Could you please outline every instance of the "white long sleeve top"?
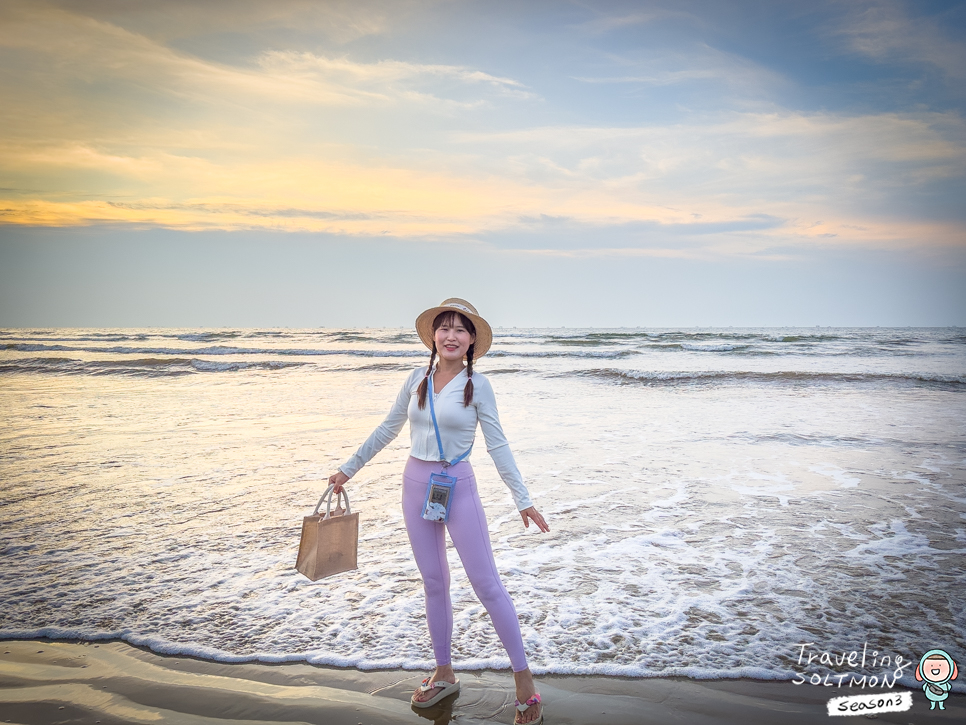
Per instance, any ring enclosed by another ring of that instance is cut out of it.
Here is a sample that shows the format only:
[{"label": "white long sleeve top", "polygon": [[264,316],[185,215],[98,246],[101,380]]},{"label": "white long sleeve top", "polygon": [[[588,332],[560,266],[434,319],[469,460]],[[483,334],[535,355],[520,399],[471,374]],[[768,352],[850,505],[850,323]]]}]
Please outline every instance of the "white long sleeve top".
[{"label": "white long sleeve top", "polygon": [[[444,453],[447,460],[454,460],[473,445],[478,422],[483,432],[486,447],[502,479],[510,490],[518,510],[523,510],[533,505],[501,426],[493,390],[486,377],[475,371],[473,376],[474,392],[471,405],[463,407],[463,392],[467,377],[465,369],[438,392],[434,404]],[[388,415],[356,452],[339,469],[350,478],[398,435],[407,419],[410,423],[411,445],[411,456],[424,461],[439,461],[439,452],[428,400],[424,409],[419,409],[417,389],[426,373],[426,366],[413,370],[403,385]]]}]

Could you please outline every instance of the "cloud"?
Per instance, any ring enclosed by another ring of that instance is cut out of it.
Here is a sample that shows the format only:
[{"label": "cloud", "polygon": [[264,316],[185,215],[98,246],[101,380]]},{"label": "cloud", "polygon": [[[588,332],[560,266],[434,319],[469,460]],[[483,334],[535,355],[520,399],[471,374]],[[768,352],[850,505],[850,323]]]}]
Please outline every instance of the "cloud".
[{"label": "cloud", "polygon": [[[44,91],[49,93],[53,86],[70,98],[86,87],[116,84],[119,93],[110,98],[111,104],[126,103],[119,94],[126,90],[154,96],[163,95],[199,103],[229,100],[234,104],[250,104],[253,100],[294,101],[334,104],[352,104],[381,99],[380,94],[335,84],[324,84],[299,75],[230,66],[188,55],[121,27],[87,17],[41,7],[36,10],[9,11],[0,26],[0,47],[17,52],[20,58],[20,75],[4,77],[4,95],[30,95],[29,83],[35,76],[43,79]],[[56,105],[56,100],[44,94],[43,99],[48,105]],[[126,104],[133,107],[136,95],[132,93]]]},{"label": "cloud", "polygon": [[465,133],[453,135],[455,141],[468,144],[489,144],[532,163],[550,158],[562,177],[575,175],[593,178],[666,178],[679,173],[699,173],[719,179],[727,177],[729,185],[744,180],[742,188],[762,181],[762,173],[771,176],[768,187],[781,180],[796,185],[811,180],[838,186],[835,181],[865,173],[882,164],[893,164],[891,177],[883,183],[912,182],[963,175],[962,165],[966,158],[966,125],[956,113],[865,114],[807,113],[779,110],[771,112],[729,112],[681,124],[632,127],[555,126],[490,133]]},{"label": "cloud", "polygon": [[[255,100],[332,106],[408,102],[447,102],[426,91],[435,79],[445,78],[467,86],[480,86],[522,97],[529,96],[520,82],[468,67],[440,64],[420,64],[392,60],[364,63],[306,52],[288,51],[266,51],[258,54],[252,67],[231,66],[183,53],[143,35],[104,21],[41,6],[36,8],[12,6],[0,26],[0,47],[19,52],[22,61],[30,57],[39,59],[33,69],[50,81],[69,85],[111,82],[133,84],[148,92],[209,104],[226,100],[236,105],[251,105]],[[17,78],[6,77],[7,95],[18,87]]]},{"label": "cloud", "polygon": [[364,38],[384,35],[406,23],[415,14],[430,8],[445,0],[338,0],[275,0],[268,2],[260,0],[166,0],[162,2],[142,2],[122,0],[8,0],[7,4],[13,7],[49,7],[124,27],[162,43],[223,33],[270,35],[281,30],[307,32],[316,38],[342,45]]},{"label": "cloud", "polygon": [[[312,3],[240,3],[240,15],[219,26],[215,16],[227,5],[177,5],[198,21],[197,34],[252,26],[258,31],[218,58],[189,51],[202,43],[170,22],[150,3],[105,2],[4,5],[0,13],[0,121],[6,131],[0,141],[0,221],[7,224],[52,225],[123,223],[182,229],[265,229],[454,240],[480,239],[528,253],[603,254],[657,254],[708,255],[774,254],[797,245],[937,246],[964,245],[961,213],[938,203],[939,213],[914,207],[917,201],[962,189],[966,164],[966,126],[957,112],[799,111],[780,104],[773,97],[791,82],[767,66],[688,38],[668,50],[602,52],[614,74],[578,74],[585,83],[567,83],[566,105],[546,94],[530,64],[503,63],[496,55],[431,52],[399,41],[339,48],[327,41],[306,50],[296,33],[274,36],[270,30],[303,19],[323,25],[336,16],[313,14]],[[682,99],[677,90],[695,84],[702,104],[663,120],[630,123],[640,108],[618,105],[607,86],[617,84],[662,86],[662,104]],[[392,35],[391,4],[375,3],[355,15],[361,37]],[[648,24],[645,16],[619,14],[599,28]],[[347,4],[332,4],[339,13],[357,13]]]},{"label": "cloud", "polygon": [[323,76],[342,76],[366,83],[386,83],[426,76],[450,78],[469,83],[483,83],[498,87],[523,88],[521,83],[509,78],[500,78],[481,71],[459,66],[435,64],[419,64],[401,61],[388,60],[371,63],[356,63],[344,57],[334,58],[317,55],[308,52],[272,51],[261,55],[259,64],[270,71],[285,73],[313,72]]},{"label": "cloud", "polygon": [[495,76],[479,70],[462,66],[438,64],[423,64],[394,60],[385,60],[367,63],[355,62],[345,57],[329,57],[307,52],[285,51],[269,51],[258,57],[258,65],[271,77],[297,79],[314,84],[321,88],[334,86],[344,90],[345,94],[365,88],[372,91],[371,99],[424,100],[435,103],[453,102],[452,99],[442,99],[433,93],[419,92],[418,88],[438,87],[439,80],[449,80],[465,86],[484,86],[516,98],[533,98],[533,94],[527,91],[522,83],[513,79]]},{"label": "cloud", "polygon": [[701,25],[701,17],[682,9],[682,3],[648,0],[644,2],[619,3],[581,2],[575,3],[593,17],[574,25],[577,29],[593,36],[601,36],[617,31],[653,25],[660,21],[673,20],[683,21],[690,25]]},{"label": "cloud", "polygon": [[56,174],[70,168],[114,175],[144,189],[140,195],[34,199],[11,194],[0,218],[9,223],[64,225],[116,221],[188,229],[275,229],[405,237],[501,239],[525,251],[556,245],[566,254],[677,248],[688,255],[759,254],[794,245],[963,246],[966,242],[962,224],[912,218],[889,209],[894,197],[945,179],[962,179],[966,158],[966,127],[955,114],[850,115],[786,113],[733,113],[700,124],[636,127],[541,127],[510,132],[453,134],[448,148],[418,161],[401,156],[396,166],[350,158],[337,161],[309,148],[300,156],[202,158],[158,150],[132,156],[77,144],[37,150],[0,146],[5,165],[37,175],[48,167]]},{"label": "cloud", "polygon": [[619,15],[602,15],[580,24],[580,28],[594,35],[602,35],[615,30],[649,23],[665,14],[657,12],[636,12]]},{"label": "cloud", "polygon": [[574,77],[578,82],[601,85],[624,84],[666,88],[691,84],[702,89],[704,107],[710,105],[711,98],[722,99],[729,105],[736,106],[753,102],[758,103],[774,94],[777,89],[787,88],[789,82],[779,74],[739,56],[721,51],[704,44],[697,44],[685,52],[665,50],[643,57],[611,56],[610,60],[618,73],[611,75]]},{"label": "cloud", "polygon": [[[942,220],[911,216],[900,201],[948,182],[962,186],[966,161],[966,127],[957,114],[880,114],[857,116],[822,113],[783,113],[731,113],[700,123],[635,128],[549,127],[494,134],[464,134],[458,138],[469,145],[487,145],[513,160],[516,174],[568,195],[570,208],[581,209],[601,192],[610,197],[598,219],[601,225],[654,220],[664,235],[686,233],[695,237],[710,229],[730,245],[741,238],[749,245],[810,243],[963,246],[966,234],[958,219]],[[772,219],[761,231],[735,229],[747,219]],[[586,221],[588,217],[571,212],[569,216]]]},{"label": "cloud", "polygon": [[692,69],[684,70],[659,72],[646,75],[634,75],[595,77],[573,77],[579,82],[595,84],[609,84],[636,83],[652,85],[669,85],[696,80],[707,80],[722,77],[722,71],[715,69]]},{"label": "cloud", "polygon": [[879,61],[898,61],[928,64],[940,69],[951,80],[960,81],[966,77],[966,46],[960,37],[951,37],[938,19],[924,16],[913,16],[907,10],[907,4],[893,0],[873,0],[862,2],[850,3],[848,11],[838,27],[832,33],[845,39],[852,50]]}]

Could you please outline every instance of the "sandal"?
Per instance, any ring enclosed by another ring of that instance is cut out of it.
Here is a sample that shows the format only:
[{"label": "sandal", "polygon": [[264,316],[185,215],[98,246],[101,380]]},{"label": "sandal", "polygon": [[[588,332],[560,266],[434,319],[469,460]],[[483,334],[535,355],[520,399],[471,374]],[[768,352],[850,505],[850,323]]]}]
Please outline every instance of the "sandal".
[{"label": "sandal", "polygon": [[514,725],[540,725],[543,721],[543,717],[542,704],[541,707],[541,712],[538,718],[530,723],[524,724],[519,718],[519,714],[521,714],[534,705],[541,704],[541,697],[538,692],[536,693],[524,703],[520,704],[519,700],[515,700],[515,706],[518,713],[514,719]]},{"label": "sandal", "polygon": [[431,677],[426,677],[418,688],[420,692],[428,692],[435,689],[438,690],[432,697],[426,700],[417,700],[415,692],[411,699],[411,704],[415,707],[422,708],[426,708],[434,705],[444,698],[459,692],[460,686],[460,681],[458,680],[454,683],[439,681],[430,684]]}]

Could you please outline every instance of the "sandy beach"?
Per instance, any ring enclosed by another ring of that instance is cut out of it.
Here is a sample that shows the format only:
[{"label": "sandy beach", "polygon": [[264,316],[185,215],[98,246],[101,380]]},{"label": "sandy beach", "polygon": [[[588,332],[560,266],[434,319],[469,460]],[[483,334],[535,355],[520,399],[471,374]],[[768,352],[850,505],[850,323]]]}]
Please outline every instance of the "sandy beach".
[{"label": "sandy beach", "polygon": [[[35,640],[8,640],[0,644],[0,710],[3,722],[30,724],[65,723],[180,723],[188,725],[232,722],[349,725],[411,722],[512,723],[512,680],[508,674],[489,671],[462,672],[462,693],[442,707],[417,712],[407,698],[424,673],[402,670],[361,671],[299,664],[225,664],[192,658],[160,655],[118,641],[95,643]],[[546,723],[612,723],[616,725],[646,723],[815,723],[827,719],[826,702],[828,698],[857,692],[781,682],[742,680],[636,679],[611,677],[541,676],[537,681],[547,704]],[[914,691],[912,710],[875,716],[888,724],[966,722],[966,695],[951,695],[944,711],[929,711],[922,694]]]}]

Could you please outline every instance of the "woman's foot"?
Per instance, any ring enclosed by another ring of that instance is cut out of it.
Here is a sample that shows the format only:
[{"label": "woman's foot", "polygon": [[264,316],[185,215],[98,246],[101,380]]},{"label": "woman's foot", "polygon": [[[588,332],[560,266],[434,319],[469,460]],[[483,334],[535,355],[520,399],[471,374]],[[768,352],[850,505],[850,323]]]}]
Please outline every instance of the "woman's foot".
[{"label": "woman's foot", "polygon": [[[437,667],[428,684],[432,685],[433,683],[438,682],[456,683],[457,679],[454,671],[451,665]],[[436,697],[439,693],[439,689],[437,688],[424,691],[419,686],[415,691],[412,697],[412,701],[414,704],[426,702]]]},{"label": "woman's foot", "polygon": [[542,721],[542,705],[536,691],[531,670],[527,669],[514,673],[517,703],[528,705],[524,711],[517,709],[515,713],[514,725],[533,725]]}]

